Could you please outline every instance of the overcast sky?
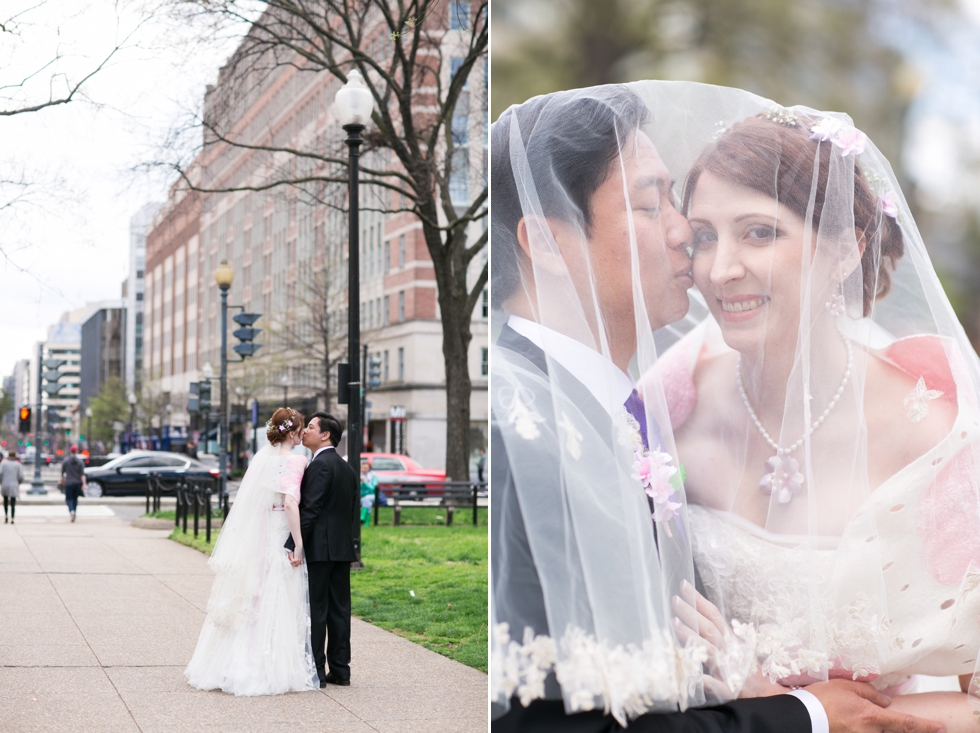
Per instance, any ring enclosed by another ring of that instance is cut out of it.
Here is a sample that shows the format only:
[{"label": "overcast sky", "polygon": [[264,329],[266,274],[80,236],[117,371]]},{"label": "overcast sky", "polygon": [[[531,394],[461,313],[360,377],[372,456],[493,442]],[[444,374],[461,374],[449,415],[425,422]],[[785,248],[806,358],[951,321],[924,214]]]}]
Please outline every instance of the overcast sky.
[{"label": "overcast sky", "polygon": [[[29,201],[0,213],[0,244],[7,256],[0,260],[0,376],[10,374],[16,360],[29,357],[37,341],[46,339],[47,328],[64,313],[88,302],[121,297],[121,284],[128,272],[129,219],[146,201],[166,199],[168,177],[133,171],[142,164],[160,156],[154,151],[166,137],[167,130],[189,109],[199,105],[206,83],[212,83],[233,45],[226,42],[202,48],[192,43],[191,33],[162,18],[146,20],[145,7],[137,3],[108,0],[48,0],[43,6],[22,16],[21,37],[0,37],[0,87],[19,82],[61,54],[58,62],[38,73],[22,94],[34,101],[45,95],[50,84],[59,93],[66,78],[74,82],[99,65],[121,41],[126,44],[86,86],[84,100],[30,114],[0,118],[0,178],[24,175],[32,184],[25,190]],[[7,21],[14,6],[33,7],[39,0],[1,0],[0,21]],[[1,190],[0,206],[10,199],[10,187]]]}]

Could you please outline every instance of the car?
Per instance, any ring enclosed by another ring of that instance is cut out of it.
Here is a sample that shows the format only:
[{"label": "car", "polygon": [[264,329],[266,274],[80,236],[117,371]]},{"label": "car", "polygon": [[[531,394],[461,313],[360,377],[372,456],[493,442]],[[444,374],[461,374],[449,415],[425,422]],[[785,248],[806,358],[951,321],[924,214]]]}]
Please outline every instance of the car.
[{"label": "car", "polygon": [[446,481],[446,473],[444,469],[435,469],[425,468],[406,455],[389,453],[362,453],[361,458],[368,461],[372,470],[377,476],[381,484],[394,482],[405,483],[417,483],[438,488],[440,483]]},{"label": "car", "polygon": [[85,496],[95,498],[112,495],[136,494],[141,495],[145,494],[147,489],[147,478],[150,473],[158,474],[165,479],[172,479],[182,476],[205,477],[219,477],[219,471],[183,454],[158,451],[134,450],[101,466],[85,468],[85,473],[87,486]]}]

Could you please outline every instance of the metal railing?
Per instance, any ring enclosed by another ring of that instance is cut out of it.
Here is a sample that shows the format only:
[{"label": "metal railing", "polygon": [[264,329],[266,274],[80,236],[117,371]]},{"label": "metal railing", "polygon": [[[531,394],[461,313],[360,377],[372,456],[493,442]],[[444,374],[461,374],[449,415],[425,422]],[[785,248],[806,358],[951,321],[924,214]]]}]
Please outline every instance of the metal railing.
[{"label": "metal railing", "polygon": [[[406,502],[422,502],[434,507],[444,507],[446,511],[446,525],[451,526],[455,507],[472,506],[472,517],[474,527],[478,524],[479,500],[489,498],[488,486],[487,482],[450,481],[433,483],[401,482],[391,482],[379,481],[374,493],[373,514],[373,523],[376,527],[379,522],[380,494],[384,493],[394,510],[393,524],[400,524],[400,504]],[[438,500],[430,502],[429,498]]]},{"label": "metal railing", "polygon": [[[158,474],[148,474],[146,503],[147,513],[160,511],[161,496],[168,494],[176,496],[175,528],[187,533],[189,516],[193,513],[193,531],[195,539],[199,535],[201,514],[205,519],[206,542],[210,543],[212,524],[212,497],[219,489],[219,480],[214,477],[189,477],[185,476],[174,479],[163,479]],[[228,508],[222,507],[226,518]]]}]

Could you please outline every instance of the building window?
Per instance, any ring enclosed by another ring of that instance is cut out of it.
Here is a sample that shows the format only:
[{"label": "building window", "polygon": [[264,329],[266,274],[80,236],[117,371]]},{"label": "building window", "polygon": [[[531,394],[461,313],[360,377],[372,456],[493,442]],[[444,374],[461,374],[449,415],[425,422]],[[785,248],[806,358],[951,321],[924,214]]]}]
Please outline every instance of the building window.
[{"label": "building window", "polygon": [[144,294],[137,291],[136,296],[136,301],[140,302],[144,300],[143,299]]},{"label": "building window", "polygon": [[383,262],[383,269],[384,273],[388,273],[390,268],[390,241],[385,241],[384,245]]},{"label": "building window", "polygon": [[384,298],[384,307],[383,311],[384,325],[386,326],[390,324],[390,309],[389,296],[385,295]]},{"label": "building window", "polygon": [[404,380],[404,376],[405,372],[404,367],[404,348],[399,346],[398,353],[398,380]]},{"label": "building window", "polygon": [[[453,151],[449,187],[452,204],[460,205],[465,204],[468,199],[469,153],[467,147],[459,147]],[[456,116],[454,116],[453,126],[455,139]]]},{"label": "building window", "polygon": [[377,324],[379,327],[383,325],[382,318],[382,302],[380,297],[376,301]]},{"label": "building window", "polygon": [[400,291],[398,295],[399,296],[398,307],[398,323],[404,322],[405,318],[405,296],[404,291]]},{"label": "building window", "polygon": [[368,324],[369,328],[374,328],[374,316],[375,318],[374,309],[374,300],[369,301],[369,319]]},{"label": "building window", "polygon": [[[461,57],[452,57],[450,60],[450,80],[452,80],[456,75],[465,62],[465,58]],[[469,80],[467,76],[462,88],[467,90]]]},{"label": "building window", "polygon": [[389,351],[384,349],[382,363],[383,367],[383,381],[386,382],[389,380]]},{"label": "building window", "polygon": [[481,376],[485,378],[488,376],[488,348],[481,348]]},{"label": "building window", "polygon": [[468,30],[469,26],[470,2],[462,2],[455,0],[449,1],[449,14],[450,30]]},{"label": "building window", "polygon": [[482,318],[487,319],[489,312],[489,308],[488,291],[485,287],[482,292]]}]

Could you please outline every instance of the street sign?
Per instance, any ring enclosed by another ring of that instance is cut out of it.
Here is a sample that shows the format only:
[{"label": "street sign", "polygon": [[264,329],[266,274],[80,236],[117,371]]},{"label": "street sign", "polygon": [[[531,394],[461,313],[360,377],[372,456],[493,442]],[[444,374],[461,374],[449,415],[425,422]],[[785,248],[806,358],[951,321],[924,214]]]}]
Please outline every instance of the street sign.
[{"label": "street sign", "polygon": [[252,404],[251,415],[251,420],[254,427],[258,424],[258,420],[259,404],[257,400],[253,400]]},{"label": "street sign", "polygon": [[391,406],[389,412],[389,419],[393,421],[402,421],[406,420],[406,408],[403,406]]}]

